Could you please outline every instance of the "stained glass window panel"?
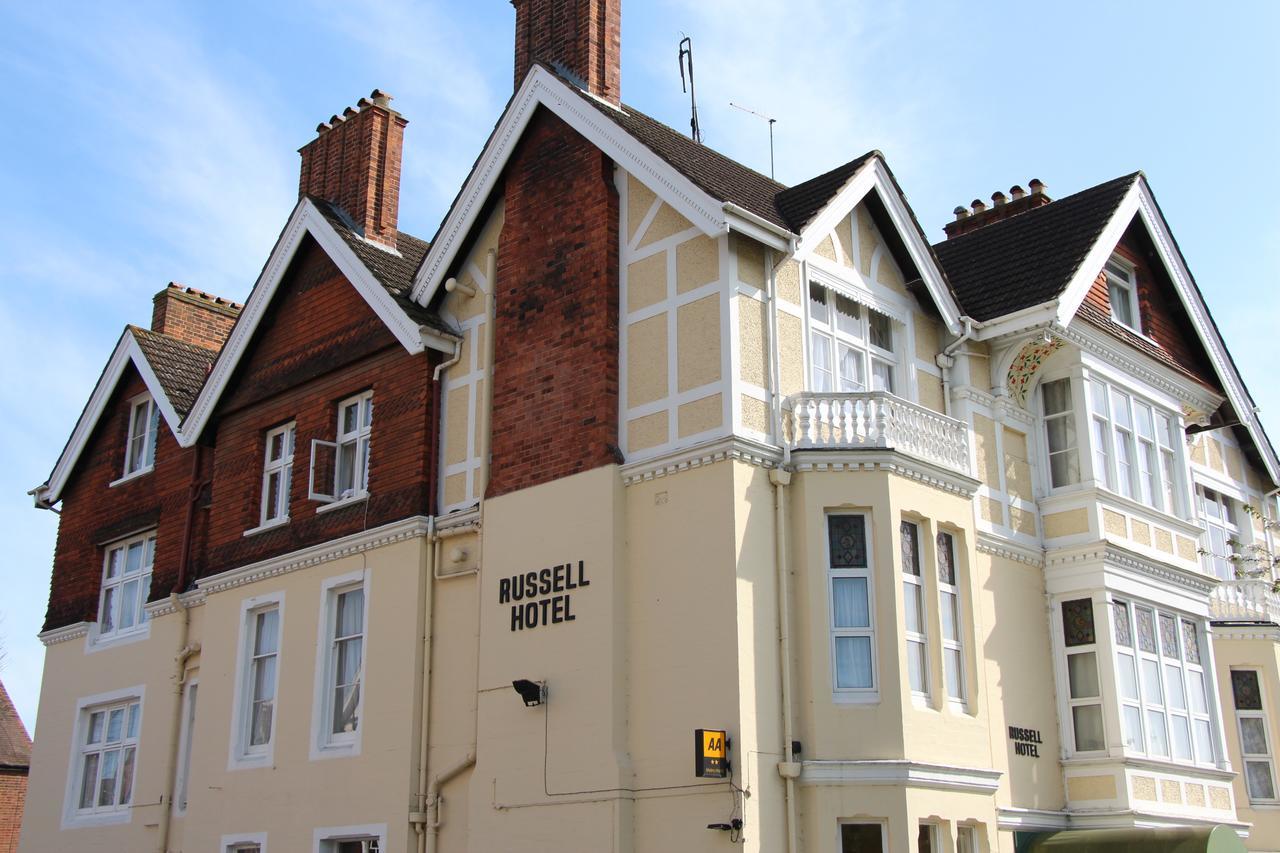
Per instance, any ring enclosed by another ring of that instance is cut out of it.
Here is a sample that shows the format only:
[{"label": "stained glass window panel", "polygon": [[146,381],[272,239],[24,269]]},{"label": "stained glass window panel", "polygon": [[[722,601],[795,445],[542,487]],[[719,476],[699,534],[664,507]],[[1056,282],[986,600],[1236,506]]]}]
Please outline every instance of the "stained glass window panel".
[{"label": "stained glass window panel", "polygon": [[865,517],[860,515],[830,515],[828,519],[829,542],[831,561],[831,566],[835,568],[867,568],[867,558]]},{"label": "stained glass window panel", "polygon": [[1065,642],[1068,647],[1073,646],[1091,644],[1096,641],[1095,635],[1092,603],[1092,599],[1078,599],[1062,602],[1062,612]]}]

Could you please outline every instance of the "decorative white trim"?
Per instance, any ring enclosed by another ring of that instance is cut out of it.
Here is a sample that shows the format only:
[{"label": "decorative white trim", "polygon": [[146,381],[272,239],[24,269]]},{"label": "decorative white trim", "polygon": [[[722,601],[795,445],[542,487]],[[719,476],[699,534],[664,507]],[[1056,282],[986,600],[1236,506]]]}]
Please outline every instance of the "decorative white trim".
[{"label": "decorative white trim", "polygon": [[1080,262],[1069,282],[1058,297],[1056,319],[1059,325],[1066,326],[1071,320],[1114,251],[1138,208],[1139,178],[1132,183],[1115,209],[1110,219],[1084,259]]},{"label": "decorative white trim", "polygon": [[792,469],[798,472],[825,471],[881,471],[898,475],[939,489],[945,492],[971,498],[981,485],[980,481],[892,450],[855,450],[851,451],[806,450],[792,452]]},{"label": "decorative white trim", "polygon": [[782,453],[779,449],[738,436],[728,436],[670,452],[661,456],[624,466],[619,470],[626,486],[731,459],[764,468],[776,467],[781,463]]},{"label": "decorative white trim", "polygon": [[1048,831],[1068,828],[1071,818],[1069,814],[1059,811],[1012,807],[998,807],[997,812],[997,825],[1000,830],[1033,831],[1037,830]]},{"label": "decorative white trim", "polygon": [[45,647],[83,637],[88,635],[91,623],[87,621],[82,621],[39,633],[37,637]]},{"label": "decorative white trim", "polygon": [[[637,176],[667,203],[709,236],[729,231],[731,218],[723,203],[712,198],[604,114],[604,110],[615,108],[586,98],[543,67],[534,64],[510,102],[443,223],[415,277],[411,298],[425,306],[430,304],[470,232],[536,108],[543,105],[628,172]],[[739,223],[747,221],[735,216]]]},{"label": "decorative white trim", "polygon": [[1047,554],[1045,565],[1047,571],[1067,569],[1084,564],[1102,564],[1150,579],[1165,587],[1172,586],[1204,599],[1207,607],[1207,597],[1220,582],[1217,578],[1152,559],[1104,541],[1092,543],[1078,548],[1068,549],[1055,549]]},{"label": "decorative white trim", "polygon": [[212,594],[364,552],[424,535],[428,532],[428,519],[424,516],[414,516],[378,527],[210,576],[197,581],[198,589],[205,594]]},{"label": "decorative white trim", "polygon": [[970,768],[893,759],[889,760],[807,760],[803,762],[799,782],[804,785],[895,785],[914,788],[926,788],[992,795],[998,790],[1002,771],[989,768]]},{"label": "decorative white trim", "polygon": [[1280,643],[1280,625],[1262,622],[1252,623],[1212,620],[1212,640],[1262,640]]},{"label": "decorative white trim", "polygon": [[979,552],[1035,567],[1043,568],[1045,564],[1045,551],[1040,548],[1034,549],[1008,540],[996,535],[983,531],[977,531],[975,539],[975,549]]},{"label": "decorative white trim", "polygon": [[191,447],[199,437],[259,325],[305,236],[310,234],[408,353],[417,355],[428,347],[452,354],[453,349],[441,336],[418,325],[398,305],[309,198],[302,197],[296,206],[260,274],[230,336],[224,345],[202,390],[178,434],[179,442],[183,447]]},{"label": "decorative white trim", "polygon": [[[108,402],[129,364],[133,364],[141,376],[148,391],[157,404],[170,431],[176,437],[180,435],[181,421],[139,345],[130,327],[126,328],[119,339],[67,443],[54,466],[47,482],[30,491],[38,506],[51,506],[59,500],[68,478],[105,410]],[[152,472],[153,466],[128,475],[122,476],[111,483],[112,487]]]}]

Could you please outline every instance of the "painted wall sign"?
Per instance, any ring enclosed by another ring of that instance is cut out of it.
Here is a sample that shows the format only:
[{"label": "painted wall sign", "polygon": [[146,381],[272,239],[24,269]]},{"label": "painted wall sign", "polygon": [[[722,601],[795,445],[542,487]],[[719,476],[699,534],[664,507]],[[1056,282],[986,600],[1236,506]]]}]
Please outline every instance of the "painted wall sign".
[{"label": "painted wall sign", "polygon": [[1038,748],[1043,742],[1039,730],[1008,726],[1008,738],[1014,743],[1014,755],[1032,757],[1039,757]]},{"label": "painted wall sign", "polygon": [[499,580],[499,604],[511,604],[511,632],[533,629],[543,625],[575,621],[570,591],[588,586],[590,582],[585,576],[585,564],[580,559],[576,565],[568,563],[522,573]]},{"label": "painted wall sign", "polygon": [[696,777],[715,778],[725,778],[729,771],[728,753],[729,741],[725,730],[695,729],[695,773]]}]

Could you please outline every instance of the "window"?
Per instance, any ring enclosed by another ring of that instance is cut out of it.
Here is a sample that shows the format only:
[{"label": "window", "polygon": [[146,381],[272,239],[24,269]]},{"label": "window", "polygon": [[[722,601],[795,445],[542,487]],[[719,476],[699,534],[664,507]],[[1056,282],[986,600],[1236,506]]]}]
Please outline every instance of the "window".
[{"label": "window", "polygon": [[1055,488],[1079,483],[1079,469],[1078,446],[1074,416],[1070,379],[1060,379],[1043,383],[1042,388],[1043,411],[1049,462],[1051,484]]},{"label": "window", "polygon": [[262,503],[259,524],[263,526],[288,521],[289,514],[290,487],[292,476],[295,433],[295,423],[290,423],[267,432],[265,440],[265,456],[263,474]]},{"label": "window", "polygon": [[928,695],[928,663],[925,608],[920,555],[919,526],[909,521],[902,521],[900,526],[902,575],[904,606],[904,625],[907,642],[908,671],[912,693]]},{"label": "window", "polygon": [[1096,480],[1105,488],[1164,512],[1180,515],[1184,514],[1180,488],[1177,422],[1171,414],[1097,379],[1090,379],[1089,386],[1091,436]]},{"label": "window", "polygon": [[842,823],[840,827],[841,853],[885,853],[883,826],[878,823]]},{"label": "window", "polygon": [[237,663],[235,687],[235,712],[232,720],[230,769],[262,766],[270,761],[275,741],[276,702],[279,677],[281,633],[283,623],[284,593],[276,593],[248,598],[241,602],[240,650]]},{"label": "window", "polygon": [[1259,674],[1256,670],[1231,670],[1232,690],[1240,739],[1241,754],[1245,767],[1244,774],[1248,796],[1251,801],[1268,801],[1277,799],[1275,776],[1266,716],[1264,711]]},{"label": "window", "polygon": [[184,712],[182,718],[180,738],[180,763],[177,770],[177,782],[174,800],[177,812],[182,813],[187,810],[192,748],[195,731],[198,683],[193,681],[187,684],[185,692]]},{"label": "window", "polygon": [[97,638],[107,639],[134,633],[145,627],[149,618],[144,606],[148,600],[155,554],[156,537],[154,533],[147,533],[108,547],[105,556],[98,620]]},{"label": "window", "polygon": [[1112,318],[1122,324],[1137,332],[1141,332],[1137,298],[1136,277],[1133,268],[1121,259],[1113,257],[1105,266],[1105,272],[1110,301]]},{"label": "window", "polygon": [[854,392],[872,390],[897,393],[895,345],[892,320],[885,314],[865,308],[852,300],[815,283],[810,283],[810,296],[812,388],[818,392]]},{"label": "window", "polygon": [[[338,403],[337,429],[335,442],[313,439],[309,499],[324,502],[338,502],[364,497],[368,491],[372,413],[372,390]],[[329,483],[333,483],[331,492],[320,491]]]},{"label": "window", "polygon": [[1236,551],[1235,543],[1239,541],[1240,532],[1233,500],[1225,495],[1204,487],[1197,487],[1197,495],[1200,504],[1201,518],[1206,530],[1203,543],[1202,564],[1205,572],[1216,576],[1223,580],[1236,580],[1235,568],[1230,558]]},{"label": "window", "polygon": [[1202,660],[1202,642],[1198,625],[1189,619],[1144,605],[1117,599],[1111,603],[1117,662],[1117,675],[1124,745],[1126,749],[1136,753],[1183,762],[1209,764],[1215,761],[1212,725],[1208,702],[1208,684]]},{"label": "window", "polygon": [[977,838],[977,828],[970,825],[962,825],[957,826],[956,847],[957,853],[979,853],[979,848]]},{"label": "window", "polygon": [[859,514],[833,514],[827,516],[829,577],[831,600],[833,683],[837,693],[854,696],[873,694],[876,688],[874,660],[875,656],[872,608],[873,595],[871,574],[868,557],[867,517]]},{"label": "window", "polygon": [[362,572],[327,580],[320,623],[321,632],[317,666],[318,674],[315,743],[314,757],[324,757],[326,750],[335,749],[330,755],[349,754],[358,746],[361,726],[363,670],[367,598],[367,578]]},{"label": "window", "polygon": [[267,853],[267,833],[242,833],[221,836],[222,840],[219,850],[223,853]]},{"label": "window", "polygon": [[962,619],[956,565],[955,543],[953,535],[943,530],[936,534],[944,672],[948,698],[962,703],[965,698],[964,654],[962,640]]},{"label": "window", "polygon": [[81,727],[75,806],[75,811],[78,816],[126,811],[131,804],[140,724],[140,700],[127,699],[113,703],[84,709]]},{"label": "window", "polygon": [[386,825],[347,827],[329,829],[315,830],[315,850],[319,853],[379,853],[386,834]]},{"label": "window", "polygon": [[156,444],[160,412],[153,399],[149,395],[135,400],[131,409],[124,470],[125,477],[149,471],[154,465]]},{"label": "window", "polygon": [[932,823],[922,822],[919,826],[917,841],[917,847],[918,853],[932,853],[940,849],[937,842],[937,829],[936,825]]},{"label": "window", "polygon": [[1106,749],[1092,599],[1065,600],[1061,605],[1064,641],[1067,651],[1068,699],[1075,752],[1101,751]]}]

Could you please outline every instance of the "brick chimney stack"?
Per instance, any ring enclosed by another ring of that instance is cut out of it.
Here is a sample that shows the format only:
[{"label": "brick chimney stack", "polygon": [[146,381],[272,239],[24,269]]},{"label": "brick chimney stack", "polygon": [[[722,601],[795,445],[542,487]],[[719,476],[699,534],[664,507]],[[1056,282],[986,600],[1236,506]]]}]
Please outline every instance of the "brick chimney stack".
[{"label": "brick chimney stack", "polygon": [[972,232],[990,224],[1010,218],[1050,203],[1052,199],[1045,193],[1046,186],[1036,178],[1029,182],[1030,193],[1018,185],[1011,187],[1007,196],[999,190],[991,196],[992,204],[989,208],[981,199],[974,199],[970,209],[960,205],[954,210],[955,220],[946,224],[944,228],[948,239]]},{"label": "brick chimney stack", "polygon": [[620,104],[620,62],[621,0],[511,0],[516,12],[515,41],[515,86],[519,87],[534,62],[541,60],[567,76],[576,77],[587,91],[615,105]]},{"label": "brick chimney stack", "polygon": [[207,349],[221,349],[242,309],[242,305],[196,289],[170,282],[165,289],[156,294],[153,301],[152,331],[164,334]]},{"label": "brick chimney stack", "polygon": [[408,121],[390,107],[391,96],[376,88],[370,95],[317,127],[318,137],[298,150],[302,157],[299,194],[319,197],[340,207],[367,239],[395,248],[398,232],[398,204],[404,129]]}]

